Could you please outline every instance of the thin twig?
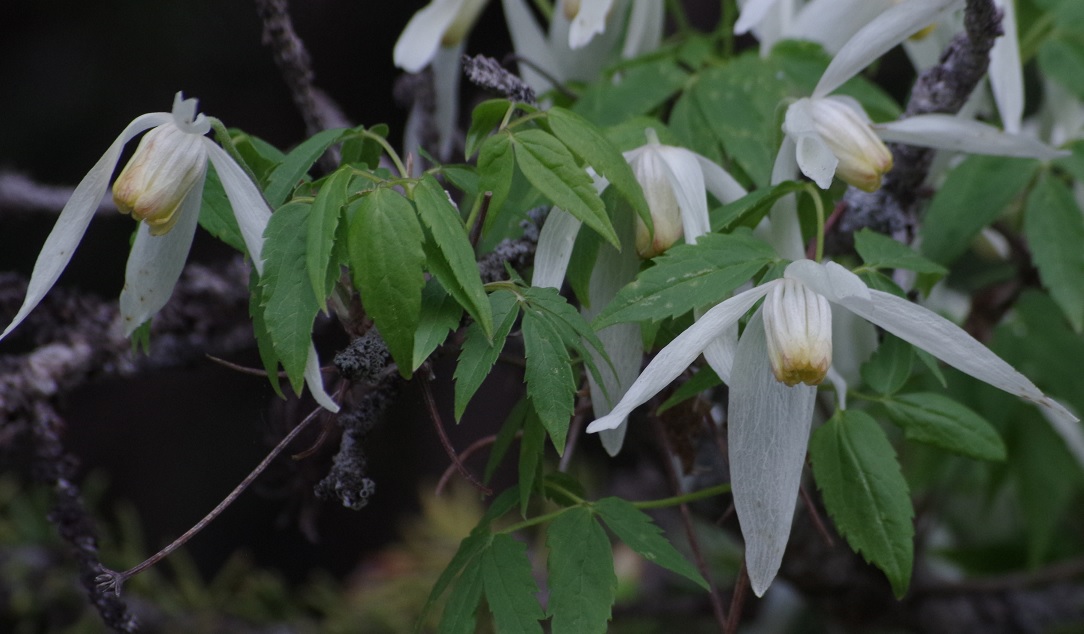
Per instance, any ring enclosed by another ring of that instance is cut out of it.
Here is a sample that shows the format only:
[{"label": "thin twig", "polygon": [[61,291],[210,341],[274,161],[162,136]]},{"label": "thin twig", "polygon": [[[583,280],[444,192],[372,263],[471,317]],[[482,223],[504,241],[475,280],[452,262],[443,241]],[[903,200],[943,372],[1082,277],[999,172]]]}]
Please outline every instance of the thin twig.
[{"label": "thin twig", "polygon": [[120,573],[106,569],[105,573],[98,576],[96,582],[103,592],[111,590],[115,595],[119,595],[124,582],[162,560],[197,534],[233,503],[289,444],[316,419],[322,408],[317,408],[304,419],[279,442],[246,478],[203,518],[183,534],[157,553],[129,570]]},{"label": "thin twig", "polygon": [[[697,568],[709,585],[711,603],[715,617],[721,632],[726,630],[727,620],[718,586],[713,580],[699,545],[692,522],[691,514],[686,503],[682,503],[679,507],[685,531]],[[669,483],[675,495],[681,494],[679,479],[673,464],[671,447],[660,419],[656,416],[651,416],[652,424],[656,434],[660,447],[663,451],[661,458]]]},{"label": "thin twig", "polygon": [[743,557],[733,591],[730,605],[729,616],[725,630],[726,634],[735,634],[739,625],[746,592],[749,585],[749,580],[746,565]]},{"label": "thin twig", "polygon": [[483,196],[479,211],[475,223],[470,232],[469,238],[472,249],[476,250],[481,237],[482,229],[486,220],[493,195],[491,191],[486,191]]},{"label": "thin twig", "polygon": [[[589,396],[580,398],[568,430],[564,452],[561,457],[558,466],[558,472],[567,472],[578,443],[579,438],[586,420],[586,412],[591,410],[591,402]],[[585,387],[581,387],[582,392]]]},{"label": "thin twig", "polygon": [[[493,444],[497,440],[497,435],[491,435],[479,439],[470,445],[463,451],[459,455],[461,462],[469,459],[474,453],[483,448]],[[455,464],[451,464],[445,469],[435,488],[435,495],[440,496],[451,477],[457,470]],[[522,438],[523,432],[518,430],[513,438],[517,439]]]},{"label": "thin twig", "polygon": [[462,463],[447,435],[429,383],[433,376],[426,366],[426,372],[419,382],[434,426],[443,447],[455,467],[466,480],[485,495],[492,495],[493,491],[477,479]]},{"label": "thin twig", "polygon": [[[268,378],[268,373],[264,370],[240,365],[210,354],[205,354],[205,357],[211,361],[230,369],[246,375]],[[276,374],[278,378],[287,378],[288,375],[282,370]]]},{"label": "thin twig", "polygon": [[803,483],[800,487],[800,495],[813,522],[818,532],[822,537],[829,548],[834,547],[834,542],[827,528],[823,522],[811,498],[805,485]]}]

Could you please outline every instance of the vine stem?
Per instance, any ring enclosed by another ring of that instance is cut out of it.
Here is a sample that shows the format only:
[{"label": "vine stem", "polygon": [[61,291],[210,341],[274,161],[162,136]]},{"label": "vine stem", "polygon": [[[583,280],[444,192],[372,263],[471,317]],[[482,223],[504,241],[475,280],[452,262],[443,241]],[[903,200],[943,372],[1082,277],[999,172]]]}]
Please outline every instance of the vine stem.
[{"label": "vine stem", "polygon": [[419,383],[421,387],[428,410],[438,436],[444,449],[455,467],[465,479],[486,496],[492,495],[493,491],[477,479],[464,465],[452,445],[444,427],[429,381],[434,377],[426,366],[425,376]]},{"label": "vine stem", "polygon": [[281,440],[243,481],[203,518],[171,543],[147,559],[132,568],[120,573],[106,569],[106,571],[94,580],[102,591],[112,590],[116,596],[120,594],[123,583],[167,557],[197,534],[233,503],[290,443],[316,419],[322,408],[316,408]]}]

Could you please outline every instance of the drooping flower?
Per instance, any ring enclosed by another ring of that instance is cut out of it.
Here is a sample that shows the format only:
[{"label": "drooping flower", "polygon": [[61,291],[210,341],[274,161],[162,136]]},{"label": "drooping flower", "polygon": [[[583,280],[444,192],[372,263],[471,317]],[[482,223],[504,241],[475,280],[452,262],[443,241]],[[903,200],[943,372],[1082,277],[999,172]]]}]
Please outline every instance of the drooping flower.
[{"label": "drooping flower", "polygon": [[[782,297],[756,311],[741,335],[733,361],[742,370],[731,375],[728,438],[733,498],[746,546],[746,565],[754,593],[762,596],[777,573],[789,535],[812,419],[816,388],[801,380],[819,381],[820,368],[789,385],[777,378],[807,373],[806,357],[817,366],[825,354],[825,333],[831,329],[822,303],[831,303],[834,309],[851,313],[878,326],[969,375],[1040,406],[1052,416],[1069,421],[1077,419],[1062,406],[1042,393],[1031,381],[953,323],[924,308],[894,295],[868,288],[857,276],[835,263],[819,264],[806,259],[790,263],[783,277],[742,292],[712,308],[656,355],[611,412],[588,425],[589,434],[620,426],[631,411],[667,386],[717,337],[731,327],[763,297],[779,293]],[[772,348],[785,350],[777,360]],[[802,293],[788,301],[787,293]]]},{"label": "drooping flower", "polygon": [[[262,273],[263,232],[272,213],[261,193],[242,168],[221,148],[205,136],[212,124],[203,114],[196,115],[196,99],[184,99],[178,91],[171,111],[140,115],[127,126],[77,186],[45,242],[35,264],[23,304],[0,336],[1,340],[14,330],[48,293],[70,261],[108,187],[124,145],[137,135],[149,130],[114,185],[114,197],[119,209],[141,221],[127,262],[125,284],[120,297],[120,310],[126,336],[131,334],[165,306],[182,271],[198,224],[208,160],[214,166],[229,200],[247,250],[258,273]],[[310,347],[305,377],[315,399],[328,410],[337,411],[338,407],[324,391],[315,349]]]}]

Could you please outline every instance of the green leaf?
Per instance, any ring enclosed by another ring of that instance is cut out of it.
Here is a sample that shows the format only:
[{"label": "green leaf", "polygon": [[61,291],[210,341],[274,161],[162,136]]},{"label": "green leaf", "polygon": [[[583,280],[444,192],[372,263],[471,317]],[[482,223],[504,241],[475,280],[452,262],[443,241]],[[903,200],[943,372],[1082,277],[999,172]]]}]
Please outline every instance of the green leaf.
[{"label": "green leaf", "polygon": [[727,298],[731,292],[777,258],[773,248],[743,231],[732,234],[707,234],[700,237],[695,245],[677,245],[655,260],[654,266],[641,272],[634,281],[621,290],[612,302],[601,312],[592,325],[597,331],[615,323],[648,320],[656,321],[683,314],[694,308],[709,305]]},{"label": "green leaf", "polygon": [[523,290],[523,295],[532,306],[543,310],[539,315],[546,319],[554,331],[558,333],[566,346],[572,348],[578,352],[600,386],[604,380],[584,342],[590,345],[594,350],[606,363],[611,374],[616,372],[601,341],[580,312],[573,308],[556,289],[550,288],[529,287]]},{"label": "green leaf", "polygon": [[570,358],[561,336],[551,325],[539,308],[529,305],[523,311],[522,328],[526,359],[525,380],[530,401],[550,436],[559,454],[563,453],[567,432],[574,409],[575,379],[570,362]]},{"label": "green leaf", "polygon": [[306,256],[306,229],[310,207],[309,203],[291,202],[281,207],[272,215],[264,232],[264,268],[260,283],[262,290],[265,323],[276,354],[279,358],[295,392],[299,394],[304,383],[304,372],[311,343],[312,324],[319,307],[310,286],[305,266]]},{"label": "green leaf", "polygon": [[973,411],[953,399],[937,393],[914,393],[895,397],[884,403],[893,422],[903,428],[908,439],[932,445],[962,455],[985,460],[1004,460],[1006,455],[1005,447],[1000,436],[990,423]]},{"label": "green leaf", "polygon": [[364,166],[371,170],[378,169],[380,158],[384,151],[383,147],[372,135],[386,138],[389,130],[386,124],[378,124],[369,129],[367,134],[363,134],[365,127],[360,126],[352,130],[353,134],[347,136],[342,145],[341,160],[343,165],[351,164],[359,166]]},{"label": "green leaf", "polygon": [[480,561],[476,558],[467,565],[457,580],[446,604],[441,618],[439,630],[440,634],[476,634],[476,612],[481,599],[483,590],[482,567]]},{"label": "green leaf", "polygon": [[215,169],[212,164],[208,164],[201,205],[199,223],[206,231],[248,257],[247,249],[231,205]]},{"label": "green leaf", "polygon": [[312,165],[326,152],[329,147],[340,141],[344,134],[349,132],[349,129],[332,129],[322,131],[303,142],[287,154],[284,160],[269,176],[265,195],[272,208],[277,208],[285,202],[290,193],[306,176]]},{"label": "green leaf", "polygon": [[425,260],[422,244],[424,236],[413,205],[394,190],[379,188],[360,198],[350,227],[349,240],[352,275],[366,311],[373,319],[403,377],[410,377],[415,332],[420,319],[421,305],[421,291],[425,283],[423,272]]},{"label": "green leaf", "polygon": [[326,180],[317,194],[308,217],[306,259],[306,266],[313,291],[320,308],[327,312],[326,299],[332,291],[332,285],[337,276],[328,275],[329,267],[333,265],[338,268],[338,263],[332,261],[332,254],[343,205],[345,204],[352,175],[351,168],[343,168],[338,170]]},{"label": "green leaf", "polygon": [[612,614],[611,610],[616,594],[617,584],[611,546],[607,535],[587,508],[579,507],[570,509],[553,520],[547,529],[549,602],[548,611],[552,617],[551,630],[554,634],[604,634]]},{"label": "green leaf", "polygon": [[671,110],[668,122],[670,128],[677,140],[676,144],[686,147],[718,164],[722,164],[721,147],[715,138],[710,124],[696,102],[694,91],[686,89],[676,100]]},{"label": "green leaf", "polygon": [[615,125],[635,115],[646,114],[664,103],[684,85],[688,75],[672,59],[664,58],[624,67],[620,83],[615,84],[610,81],[598,81],[588,87],[574,106],[574,112],[600,126]]},{"label": "green leaf", "polygon": [[529,633],[542,633],[542,628],[538,621],[545,617],[536,597],[538,590],[532,575],[531,564],[527,556],[525,545],[506,534],[495,534],[491,546],[482,554],[482,571],[486,598],[493,615],[497,631],[502,634]]},{"label": "green leaf", "polygon": [[521,515],[526,518],[530,500],[534,492],[535,481],[540,471],[541,461],[543,456],[546,431],[533,407],[528,407],[526,411],[523,426],[523,435],[521,441],[518,468]]},{"label": "green leaf", "polygon": [[722,384],[722,380],[718,376],[708,365],[698,371],[687,381],[677,388],[669,398],[657,409],[656,414],[660,415],[669,409],[695,396],[708,389]]},{"label": "green leaf", "polygon": [[637,509],[632,503],[617,497],[609,497],[600,500],[592,505],[592,509],[601,516],[611,531],[627,545],[646,559],[694,582],[707,591],[710,586],[691,563],[675,549],[663,535],[661,530],[648,515]]},{"label": "green leaf", "polygon": [[249,276],[249,290],[250,294],[249,313],[253,323],[253,328],[262,365],[273,389],[280,398],[285,398],[278,376],[280,365],[280,360],[275,352],[274,347],[267,329],[263,306],[265,301],[259,281],[259,277],[253,267]]},{"label": "green leaf", "polygon": [[[1066,31],[1049,38],[1040,46],[1038,58],[1040,66],[1052,78],[1073,94],[1079,99],[1084,99],[1084,79],[1081,78],[1080,69],[1084,67],[1084,44],[1081,40],[1081,32]],[[1077,4],[1067,2],[1063,5]]]},{"label": "green leaf", "polygon": [[1048,174],[1044,174],[1028,198],[1024,226],[1030,248],[1043,284],[1064,313],[1075,331],[1079,333],[1084,329],[1084,216],[1067,187]]},{"label": "green leaf", "polygon": [[1028,564],[1035,569],[1048,558],[1060,526],[1064,525],[1065,514],[1071,508],[1077,510],[1080,482],[1067,474],[1079,473],[1080,466],[1070,455],[1063,440],[1053,432],[1049,425],[1026,419],[1013,424],[1010,458],[1007,463],[1016,486],[1027,538]]},{"label": "green leaf", "polygon": [[796,181],[786,181],[775,186],[758,189],[739,199],[723,206],[710,210],[710,219],[713,232],[729,232],[740,226],[744,226],[752,229],[767,215],[776,201],[788,194],[803,190],[806,185]]},{"label": "green leaf", "polygon": [[909,585],[913,560],[913,511],[907,487],[893,449],[881,427],[867,414],[857,409],[841,410],[813,433],[809,448],[814,476],[827,510],[839,531],[853,548],[886,574],[897,597],[903,597]]},{"label": "green leaf", "polygon": [[519,431],[523,428],[527,414],[530,408],[527,399],[521,399],[513,408],[497,434],[494,442],[490,449],[490,454],[483,475],[483,482],[488,484],[496,469],[503,459]]},{"label": "green leaf", "polygon": [[943,276],[948,272],[946,268],[919,255],[908,246],[889,237],[866,228],[854,234],[855,248],[867,266],[875,268],[895,268]]},{"label": "green leaf", "polygon": [[230,139],[246,165],[261,184],[265,183],[267,177],[272,170],[285,159],[285,154],[269,143],[257,137],[248,134],[241,130],[232,128],[228,130]]},{"label": "green leaf", "polygon": [[491,343],[476,321],[467,327],[454,376],[455,382],[455,417],[457,421],[461,419],[467,405],[488,374],[503,348],[507,337],[518,315],[518,305],[515,295],[508,291],[497,291],[488,297],[496,326]]},{"label": "green leaf", "polygon": [[983,228],[995,220],[1002,212],[1024,189],[1033,177],[1039,163],[1031,159],[973,155],[967,158],[950,172],[941,188],[934,197],[923,219],[921,251],[929,259],[944,264],[949,264],[967,250],[970,241]]},{"label": "green leaf", "polygon": [[606,178],[611,184],[631,206],[647,226],[651,227],[651,212],[642,190],[629,165],[622,155],[597,128],[581,117],[567,110],[558,107],[554,107],[547,111],[547,121],[554,135],[584,162],[594,168],[596,172]]},{"label": "green leaf", "polygon": [[480,144],[488,137],[491,131],[499,125],[510,109],[515,107],[513,103],[505,99],[491,99],[476,105],[471,116],[471,125],[466,135],[465,148],[465,159],[469,161],[478,149]]},{"label": "green leaf", "polygon": [[892,334],[886,333],[882,341],[869,361],[862,365],[860,372],[863,379],[869,386],[880,394],[889,395],[893,394],[903,387],[910,376],[913,362],[912,346]]},{"label": "green leaf", "polygon": [[778,140],[781,136],[780,125],[782,118],[781,104],[788,93],[787,84],[781,77],[776,63],[761,58],[754,53],[748,53],[730,61],[726,66],[712,68],[703,72],[693,89],[698,104],[705,118],[712,127],[716,139],[759,188],[769,186]]},{"label": "green leaf", "polygon": [[492,197],[490,202],[489,215],[494,217],[500,214],[510,192],[515,171],[514,154],[512,148],[512,136],[510,132],[502,131],[486,139],[481,145],[478,161],[478,171],[480,176],[479,193],[492,192]]},{"label": "green leaf", "polygon": [[448,334],[458,328],[462,315],[462,308],[443,288],[435,279],[430,279],[423,288],[420,318],[414,341],[412,371],[417,369],[429,356],[439,346],[448,338]]},{"label": "green leaf", "polygon": [[471,534],[462,540],[459,547],[446,568],[442,572],[431,590],[428,598],[421,611],[415,627],[415,632],[420,632],[428,614],[439,598],[460,573],[466,569],[469,564],[479,565],[479,556],[489,545],[491,536],[488,531],[488,525],[484,526],[480,524]]},{"label": "green leaf", "polygon": [[[435,243],[438,258],[429,258],[429,268],[445,288],[482,327],[487,336],[491,336],[493,331],[493,319],[489,302],[481,281],[473,248],[459,212],[449,199],[448,195],[435,178],[427,174],[416,185],[413,193],[415,205],[422,222],[430,231]],[[435,260],[441,263],[434,267]]]},{"label": "green leaf", "polygon": [[601,199],[595,190],[592,179],[560,141],[541,130],[533,129],[516,133],[513,138],[516,163],[527,180],[552,203],[584,222],[617,248],[621,246]]}]

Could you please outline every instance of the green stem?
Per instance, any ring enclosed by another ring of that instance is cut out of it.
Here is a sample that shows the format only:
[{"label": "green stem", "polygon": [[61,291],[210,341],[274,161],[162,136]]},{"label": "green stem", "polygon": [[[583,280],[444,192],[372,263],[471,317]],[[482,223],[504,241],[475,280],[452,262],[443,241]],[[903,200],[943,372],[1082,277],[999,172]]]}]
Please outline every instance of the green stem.
[{"label": "green stem", "polygon": [[233,143],[232,138],[228,130],[220,120],[214,117],[207,117],[215,134],[215,138],[227,153],[245,172],[252,181],[262,193],[262,189],[259,186],[259,181]]},{"label": "green stem", "polygon": [[737,20],[738,10],[736,3],[732,0],[721,0],[721,18],[719,28],[721,31],[723,53],[725,58],[733,57],[735,45],[734,26]]},{"label": "green stem", "polygon": [[548,21],[552,20],[554,9],[553,3],[548,0],[534,0],[534,4],[542,14],[544,18]]},{"label": "green stem", "polygon": [[668,12],[676,25],[678,34],[684,34],[690,31],[690,24],[682,3],[677,0],[667,0],[666,4]]},{"label": "green stem", "polygon": [[825,230],[825,212],[823,202],[817,190],[811,185],[806,185],[805,189],[807,193],[813,200],[816,212],[817,227],[816,230],[816,245],[814,257],[815,261],[820,262],[823,257]]},{"label": "green stem", "polygon": [[663,499],[639,502],[633,502],[632,505],[638,509],[644,510],[674,506],[707,498],[731,492],[731,485],[727,483],[713,486],[695,492]]},{"label": "green stem", "polygon": [[360,132],[361,136],[370,138],[379,144],[394,164],[401,177],[405,179],[411,177],[398,155],[385,138],[377,134],[372,133],[366,129]]},{"label": "green stem", "polygon": [[496,532],[503,533],[510,533],[549,521],[557,517],[568,510],[576,507],[566,507],[556,511],[525,520],[505,528]]}]

